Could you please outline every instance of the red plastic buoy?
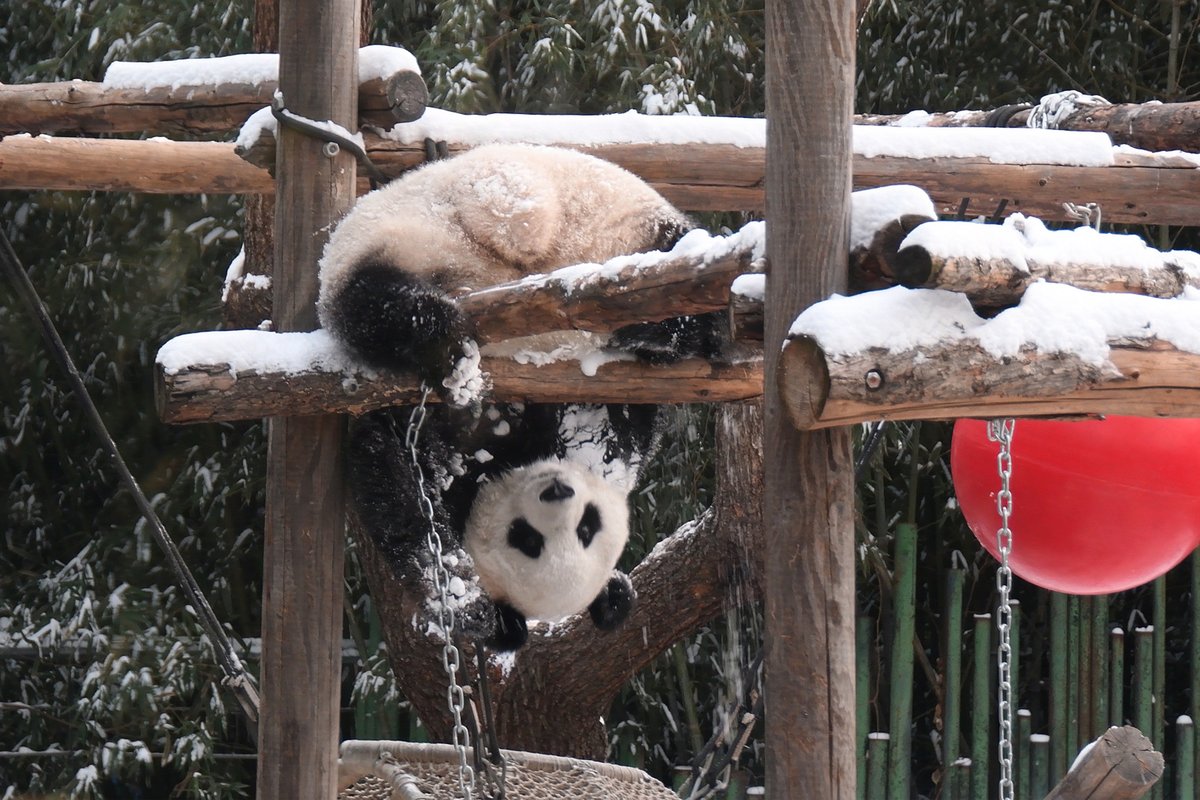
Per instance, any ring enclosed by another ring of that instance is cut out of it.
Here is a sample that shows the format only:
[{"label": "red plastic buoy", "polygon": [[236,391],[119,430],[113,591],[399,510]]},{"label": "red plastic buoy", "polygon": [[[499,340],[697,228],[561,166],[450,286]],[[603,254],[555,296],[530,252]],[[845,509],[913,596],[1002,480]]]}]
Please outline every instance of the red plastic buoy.
[{"label": "red plastic buoy", "polygon": [[[1010,564],[1015,574],[1043,588],[1074,594],[1099,594],[1125,590],[1149,581],[1171,569],[1200,544],[1200,419],[1165,419],[1110,417],[1101,420],[1065,421],[1017,420],[1012,447],[1012,477],[1013,511],[1010,519],[1013,541]],[[970,529],[988,551],[998,558],[996,532],[1001,523],[995,500],[1001,483],[996,464],[999,444],[988,440],[986,421],[961,419],[955,426],[951,451],[951,466],[956,495]]]}]

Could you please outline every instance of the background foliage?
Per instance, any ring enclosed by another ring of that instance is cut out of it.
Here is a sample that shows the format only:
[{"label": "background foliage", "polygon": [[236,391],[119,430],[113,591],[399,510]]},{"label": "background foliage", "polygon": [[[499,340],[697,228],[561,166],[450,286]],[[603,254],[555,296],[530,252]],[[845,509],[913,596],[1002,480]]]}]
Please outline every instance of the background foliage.
[{"label": "background foliage", "polygon": [[[0,488],[5,513],[0,554],[0,750],[41,752],[39,757],[0,757],[0,798],[55,792],[97,797],[232,797],[252,793],[251,745],[219,691],[211,653],[147,537],[20,308],[0,290]],[[238,198],[6,192],[0,196],[0,222],[27,263],[123,452],[172,531],[219,615],[236,638],[257,636],[265,448],[261,427],[253,424],[172,428],[156,422],[149,386],[153,354],[174,333],[218,327],[220,278],[240,243]],[[406,44],[421,58],[436,105],[464,111],[763,114],[763,13],[761,0],[391,0],[375,0],[376,42]],[[1195,98],[1200,90],[1200,7],[1182,3],[1172,38],[1171,3],[1124,5],[1113,0],[875,0],[863,19],[859,40],[858,111],[883,112],[989,107],[1071,87],[1119,101]],[[3,83],[100,78],[113,59],[155,60],[246,52],[252,0],[201,4],[192,0],[33,0],[6,4],[0,35]],[[632,684],[609,718],[614,756],[664,774],[672,763],[686,760],[712,732],[727,699],[745,693],[744,668],[757,650],[758,611],[736,605],[732,616],[682,643]],[[876,616],[888,603],[890,528],[914,500],[923,541],[938,543],[924,554],[917,627],[931,644],[938,640],[937,576],[949,551],[960,550],[971,566],[970,608],[988,608],[991,569],[954,512],[944,458],[945,429],[926,425],[912,448],[909,428],[895,428],[863,487],[861,610]],[[643,494],[643,548],[694,514],[711,494],[711,414],[703,409],[684,412]],[[347,628],[367,658],[347,666],[347,701],[370,706],[394,692],[387,666],[364,624]],[[932,711],[917,721],[921,763],[935,766]],[[346,592],[357,619],[369,619],[369,600],[352,568]],[[929,786],[932,767],[916,777]],[[917,699],[930,707],[930,686]]]}]

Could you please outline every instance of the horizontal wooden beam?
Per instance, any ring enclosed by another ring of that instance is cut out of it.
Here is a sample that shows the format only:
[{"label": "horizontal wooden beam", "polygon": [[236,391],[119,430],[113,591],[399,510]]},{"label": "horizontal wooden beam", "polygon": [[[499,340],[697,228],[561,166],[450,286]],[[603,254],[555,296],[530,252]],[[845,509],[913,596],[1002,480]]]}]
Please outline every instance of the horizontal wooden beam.
[{"label": "horizontal wooden beam", "polygon": [[[911,159],[855,157],[854,166],[855,189],[910,182],[927,190],[941,215],[956,215],[963,197],[970,197],[969,214],[991,214],[1006,200],[1005,212],[1020,211],[1047,219],[1067,219],[1062,202],[1099,202],[1107,222],[1194,225],[1200,217],[1200,169],[1185,161],[1123,158],[1113,167],[1085,167],[997,164],[974,158]],[[120,191],[159,193],[219,193],[258,194],[271,192],[274,185],[268,172],[237,159],[232,144],[24,137],[8,137],[0,141],[0,189],[36,189]],[[696,144],[683,145],[646,143],[578,148],[615,162],[642,176],[675,204],[688,210],[758,210],[763,204],[764,157],[762,148]],[[391,175],[424,163],[424,148],[391,142],[370,148],[371,157]]]},{"label": "horizontal wooden beam", "polygon": [[[156,402],[160,417],[168,423],[213,422],[252,419],[280,415],[297,416],[328,413],[358,414],[392,405],[416,402],[419,398],[419,382],[412,376],[373,376],[353,371],[322,371],[234,372],[228,363],[192,366],[172,372],[159,368],[155,382]],[[484,358],[482,368],[492,377],[492,397],[498,401],[545,402],[668,403],[733,401],[757,397],[762,391],[762,368],[760,360],[725,365],[692,359],[669,365],[652,366],[633,361],[609,362],[598,367],[594,375],[584,375],[578,361],[559,361],[541,366],[518,363],[506,358]]]},{"label": "horizontal wooden beam", "polygon": [[[0,85],[0,135],[22,133],[79,134],[134,133],[161,135],[224,133],[237,130],[252,113],[270,104],[278,82],[270,80],[255,84],[236,83],[207,86],[154,87],[146,89],[112,88],[102,83],[78,81],[30,84]],[[385,79],[375,77],[359,85],[359,113],[362,124],[387,127],[421,118],[429,95],[420,74],[403,70]]]},{"label": "horizontal wooden beam", "polygon": [[1113,343],[1108,365],[1098,366],[1075,355],[1025,348],[1015,357],[995,357],[975,342],[963,341],[890,352],[878,349],[851,355],[829,355],[812,338],[802,337],[786,342],[780,366],[780,386],[794,424],[803,429],[831,427],[881,419],[900,420],[1117,414],[1154,417],[1200,417],[1200,356],[1151,339]]},{"label": "horizontal wooden beam", "polygon": [[[1152,151],[1180,150],[1190,152],[1200,152],[1200,102],[1162,103],[1156,102],[1101,105],[1081,105],[1058,121],[1055,128],[1061,130],[1106,132],[1114,142]],[[854,124],[871,125],[898,125],[902,119],[905,126],[923,125],[930,127],[980,127],[992,125],[992,111],[957,111],[924,115],[856,115]],[[1026,128],[1032,107],[1014,111],[1003,127]]]}]

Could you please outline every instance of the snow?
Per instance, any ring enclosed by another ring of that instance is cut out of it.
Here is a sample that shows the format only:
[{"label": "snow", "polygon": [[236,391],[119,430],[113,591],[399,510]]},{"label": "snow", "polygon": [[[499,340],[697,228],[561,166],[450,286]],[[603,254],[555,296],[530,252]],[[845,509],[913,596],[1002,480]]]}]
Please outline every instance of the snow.
[{"label": "snow", "polygon": [[280,372],[286,374],[296,374],[313,371],[336,372],[374,376],[374,372],[357,363],[349,353],[325,331],[278,333],[255,330],[234,330],[185,334],[171,339],[159,351],[155,361],[169,376],[195,365],[226,365],[233,375],[243,372]]},{"label": "snow", "polygon": [[744,274],[737,277],[731,285],[731,294],[744,297],[762,302],[765,298],[765,274]]},{"label": "snow", "polygon": [[933,202],[924,190],[912,185],[898,184],[853,192],[851,196],[852,203],[850,245],[851,251],[869,247],[876,233],[893,221],[905,215],[918,215],[936,219],[937,215]]},{"label": "snow", "polygon": [[1187,715],[1180,715],[1176,720],[1176,726],[1188,726],[1193,724],[1193,721],[1191,717]]},{"label": "snow", "polygon": [[[213,58],[200,58],[146,63],[115,61],[106,70],[103,83],[107,88],[151,90],[157,88],[205,87],[237,84],[258,85],[277,81],[278,54],[238,54]],[[386,78],[400,71],[420,72],[416,58],[405,49],[380,45],[372,45],[359,49],[358,76],[360,83],[376,78]]]},{"label": "snow", "polygon": [[947,158],[981,158],[997,164],[1049,164],[1069,166],[1109,166],[1115,163],[1112,143],[1106,133],[1094,132],[993,128],[958,128],[942,127],[920,128],[881,126],[853,126],[853,150],[855,155],[871,158],[885,156],[918,159]]},{"label": "snow", "polygon": [[[385,137],[407,145],[422,145],[426,138],[451,141],[467,146],[506,142],[583,147],[647,143],[684,145],[709,144],[748,148],[765,148],[766,121],[758,118],[678,115],[646,115],[634,111],[604,115],[562,115],[510,114],[466,115],[428,107],[422,119],[379,132]],[[998,163],[1021,164],[1034,163],[1085,166],[1106,166],[1114,163],[1113,146],[1105,133],[1018,129],[954,128],[918,128],[879,126],[853,126],[853,152],[858,156],[919,158],[976,157]]]},{"label": "snow", "polygon": [[1050,229],[1039,219],[1016,213],[1005,219],[1003,225],[991,225],[965,221],[938,221],[921,225],[904,239],[901,247],[920,246],[936,257],[1007,261],[1025,273],[1030,271],[1029,264],[1050,265],[1086,264],[1097,267],[1121,267],[1160,270],[1170,265],[1178,268],[1193,281],[1200,282],[1200,254],[1188,251],[1160,251],[1150,246],[1140,237],[1130,234],[1103,233],[1086,226],[1070,229]]},{"label": "snow", "polygon": [[1066,285],[1038,281],[1029,286],[1020,303],[987,321],[975,314],[966,296],[948,291],[897,287],[850,297],[837,295],[804,311],[794,322],[789,335],[814,337],[826,353],[834,356],[860,353],[875,348],[895,353],[972,339],[995,359],[1015,356],[1028,345],[1043,353],[1070,353],[1095,366],[1107,365],[1111,342],[1154,337],[1187,352],[1200,354],[1200,308],[1192,297],[1165,299],[1113,293],[1088,292]]},{"label": "snow", "polygon": [[1075,769],[1079,765],[1094,746],[1096,742],[1092,741],[1082,747],[1069,768],[1068,772]]}]

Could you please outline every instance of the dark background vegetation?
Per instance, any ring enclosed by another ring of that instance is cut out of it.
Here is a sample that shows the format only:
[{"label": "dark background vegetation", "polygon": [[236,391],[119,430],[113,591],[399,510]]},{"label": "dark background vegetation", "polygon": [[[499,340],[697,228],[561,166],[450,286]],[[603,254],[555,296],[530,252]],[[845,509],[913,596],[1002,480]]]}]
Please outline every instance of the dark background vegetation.
[{"label": "dark background vegetation", "polygon": [[[0,758],[0,797],[70,790],[82,796],[240,796],[253,792],[252,746],[218,687],[219,674],[198,627],[21,308],[7,289],[0,289],[0,534],[0,749],[43,751],[37,758]],[[32,274],[121,449],[172,532],[222,620],[237,638],[258,636],[265,443],[260,424],[167,427],[156,421],[150,389],[154,354],[164,341],[181,332],[217,328],[223,271],[240,246],[240,198],[3,191],[0,221]],[[465,111],[596,112],[628,110],[744,115],[763,114],[762,1],[630,0],[525,2],[376,0],[374,42],[407,45],[422,62],[436,105]],[[864,17],[859,35],[857,112],[950,111],[1030,100],[1068,87],[1122,101],[1195,99],[1200,91],[1200,7],[1180,3],[1178,49],[1170,56],[1171,2],[1126,4],[1109,0],[874,1]],[[210,3],[187,0],[35,0],[5,3],[0,18],[1,81],[99,80],[112,60],[158,60],[247,52],[252,0]],[[954,507],[946,460],[947,426],[894,426],[862,484],[860,612],[878,620],[877,643],[886,651],[891,527],[913,507],[922,538],[916,629],[938,669],[942,573],[957,550],[969,565],[968,611],[988,611],[993,603],[993,565],[977,546]],[[725,701],[745,688],[739,678],[759,647],[759,611],[733,599],[730,617],[690,638],[632,683],[608,720],[615,757],[664,775],[708,737]],[[707,504],[711,490],[711,414],[704,409],[684,410],[642,497],[642,550]],[[368,646],[365,660],[346,663],[346,704],[371,706],[394,695],[384,655]],[[915,703],[916,781],[931,790],[940,755],[932,743],[936,693],[918,670]],[[1186,710],[1185,619],[1174,611],[1168,656],[1169,716]],[[356,623],[346,634],[365,644],[371,605],[351,557],[346,598]],[[1024,584],[1027,656],[1043,658],[1044,600]],[[1040,730],[1046,710],[1037,667],[1025,667],[1023,693]],[[1147,589],[1114,599],[1113,621],[1151,611]],[[1194,230],[1149,231],[1155,240],[1194,247]],[[875,696],[872,729],[887,727],[886,691]],[[1171,575],[1168,596],[1184,599],[1187,576]],[[344,735],[356,735],[354,715],[347,713]]]}]

